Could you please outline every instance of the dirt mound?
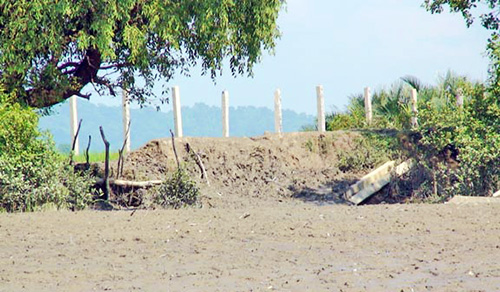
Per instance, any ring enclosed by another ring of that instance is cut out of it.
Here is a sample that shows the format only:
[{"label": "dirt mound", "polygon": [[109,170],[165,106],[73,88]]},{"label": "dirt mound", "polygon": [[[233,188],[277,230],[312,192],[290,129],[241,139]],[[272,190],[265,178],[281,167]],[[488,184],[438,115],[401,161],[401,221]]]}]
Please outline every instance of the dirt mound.
[{"label": "dirt mound", "polygon": [[[340,194],[346,187],[368,171],[342,172],[338,166],[339,155],[355,150],[357,140],[362,137],[360,133],[339,131],[320,134],[316,132],[278,134],[267,134],[263,136],[251,138],[205,138],[191,137],[175,139],[176,149],[181,162],[202,187],[203,200],[210,205],[227,204],[256,204],[270,200],[274,201],[292,197],[322,203],[333,203],[344,202]],[[170,137],[151,141],[139,149],[129,154],[125,162],[124,175],[126,179],[140,180],[164,179],[177,167]],[[187,144],[200,155],[208,175],[209,185],[200,177],[200,170],[192,156],[186,149]]]}]

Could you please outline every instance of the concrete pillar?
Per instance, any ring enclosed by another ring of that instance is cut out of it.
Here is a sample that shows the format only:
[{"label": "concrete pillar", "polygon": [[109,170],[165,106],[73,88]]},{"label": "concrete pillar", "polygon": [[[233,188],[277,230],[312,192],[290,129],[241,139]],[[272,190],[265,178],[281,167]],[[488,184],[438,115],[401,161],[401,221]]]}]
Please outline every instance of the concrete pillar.
[{"label": "concrete pillar", "polygon": [[458,90],[457,88],[456,99],[456,103],[458,107],[463,107],[464,102],[463,95],[463,91],[460,87]]},{"label": "concrete pillar", "polygon": [[275,132],[279,134],[283,133],[282,132],[282,117],[281,98],[281,93],[280,89],[276,89],[274,96],[274,104],[275,124]]},{"label": "concrete pillar", "polygon": [[372,104],[370,88],[368,87],[367,86],[364,90],[365,109],[365,113],[367,125],[371,125],[372,123],[373,117],[372,108]]},{"label": "concrete pillar", "polygon": [[413,88],[411,91],[411,109],[412,113],[411,122],[411,127],[413,128],[418,127],[418,119],[417,114],[418,116],[417,99],[417,90]]},{"label": "concrete pillar", "polygon": [[131,150],[131,146],[130,129],[128,128],[130,123],[130,103],[128,97],[128,93],[126,89],[122,89],[122,99],[123,121],[123,132],[125,144],[124,151],[125,153],[129,153]]},{"label": "concrete pillar", "polygon": [[229,94],[227,90],[224,90],[222,93],[222,120],[222,125],[223,137],[229,137]]},{"label": "concrete pillar", "polygon": [[181,111],[180,96],[179,87],[175,85],[172,89],[172,101],[173,105],[174,121],[174,132],[176,137],[183,137],[182,120]]},{"label": "concrete pillar", "polygon": [[323,86],[319,84],[316,88],[317,98],[317,128],[319,132],[325,132],[326,129],[325,120],[324,99]]},{"label": "concrete pillar", "polygon": [[70,128],[71,142],[71,146],[75,143],[74,153],[75,155],[79,155],[79,140],[76,136],[78,124],[77,103],[77,97],[73,95],[69,100],[70,112]]}]

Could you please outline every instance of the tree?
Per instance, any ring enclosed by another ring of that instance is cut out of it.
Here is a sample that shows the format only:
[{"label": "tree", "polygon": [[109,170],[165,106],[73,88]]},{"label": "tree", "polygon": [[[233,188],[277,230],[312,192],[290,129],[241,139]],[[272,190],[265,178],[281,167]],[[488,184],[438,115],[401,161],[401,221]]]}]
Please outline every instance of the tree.
[{"label": "tree", "polygon": [[[498,96],[500,96],[500,36],[499,32],[500,24],[499,12],[500,4],[498,0],[425,0],[424,5],[425,8],[432,13],[440,13],[444,10],[443,6],[448,4],[450,12],[461,13],[465,20],[468,27],[470,27],[475,21],[474,11],[480,10],[479,18],[483,27],[492,31],[491,36],[488,41],[488,45],[487,49],[491,62],[489,71],[490,75],[490,84],[489,91],[493,94],[489,97],[495,102],[498,102]],[[485,5],[480,7],[477,6],[483,4]]]},{"label": "tree", "polygon": [[480,16],[481,22],[484,27],[490,30],[498,30],[500,21],[498,17],[497,7],[499,7],[498,0],[425,0],[424,4],[425,8],[433,13],[440,13],[444,11],[443,5],[448,5],[451,12],[460,13],[462,14],[468,26],[472,25],[474,21],[474,16],[471,10],[477,9],[477,6],[482,3],[490,9],[490,11],[482,10],[484,11]]},{"label": "tree", "polygon": [[251,73],[253,65],[259,61],[264,49],[272,52],[279,33],[276,21],[284,0],[83,0],[0,0],[0,83],[7,92],[16,94],[16,101],[37,108],[47,107],[61,102],[74,95],[89,99],[87,84],[92,84],[99,94],[107,90],[114,96],[116,88],[127,87],[131,98],[143,103],[151,96],[154,82],[160,78],[167,81],[178,71],[188,74],[190,67],[200,62],[203,74],[210,73],[212,78],[221,73],[224,61],[228,58],[232,75]]}]

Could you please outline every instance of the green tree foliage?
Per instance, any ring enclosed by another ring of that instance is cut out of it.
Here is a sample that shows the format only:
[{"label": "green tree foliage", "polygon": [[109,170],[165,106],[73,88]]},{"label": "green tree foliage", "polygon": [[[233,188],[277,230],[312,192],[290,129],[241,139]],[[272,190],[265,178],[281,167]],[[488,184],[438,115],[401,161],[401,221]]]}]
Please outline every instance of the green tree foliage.
[{"label": "green tree foliage", "polygon": [[479,16],[481,20],[482,25],[487,29],[492,30],[498,30],[500,21],[498,17],[498,10],[499,4],[497,0],[425,0],[424,4],[425,8],[433,13],[442,13],[444,10],[444,6],[448,5],[450,12],[461,13],[465,20],[468,26],[472,25],[475,18],[473,14],[473,10],[477,9],[478,5],[485,4],[480,7],[483,8],[488,7],[490,11],[483,10],[484,12]]},{"label": "green tree foliage", "polygon": [[253,65],[259,61],[263,50],[273,50],[276,38],[280,35],[275,21],[283,4],[283,0],[188,0],[176,1],[154,0],[85,0],[81,1],[61,0],[57,1],[41,0],[0,0],[0,82],[8,92],[15,92],[19,102],[38,108],[54,105],[74,95],[90,98],[83,88],[90,83],[100,91],[108,90],[113,95],[116,88],[126,86],[130,91],[130,97],[142,104],[152,95],[153,82],[158,79],[169,80],[176,71],[187,73],[192,66],[200,62],[204,73],[210,73],[213,78],[222,71],[224,60],[228,58],[232,74],[251,74]]},{"label": "green tree foliage", "polygon": [[[456,195],[468,195],[487,196],[500,189],[500,134],[500,109],[493,104],[485,96],[486,90],[482,85],[478,85],[470,91],[471,96],[462,108],[455,105],[451,105],[437,109],[428,104],[421,112],[421,127],[419,131],[422,137],[417,155],[422,169],[428,178],[428,183],[419,189],[419,196],[434,198],[440,200]],[[430,181],[434,183],[435,187],[429,186]]]},{"label": "green tree foliage", "polygon": [[491,31],[491,36],[488,41],[487,51],[491,60],[490,69],[489,91],[494,94],[488,96],[490,102],[496,102],[498,105],[500,93],[500,32],[499,34],[500,23],[499,12],[500,4],[498,0],[425,0],[424,5],[425,8],[432,13],[440,13],[444,11],[445,7],[448,7],[450,12],[461,13],[468,27],[473,24],[477,17],[479,17],[482,26],[486,29]]}]

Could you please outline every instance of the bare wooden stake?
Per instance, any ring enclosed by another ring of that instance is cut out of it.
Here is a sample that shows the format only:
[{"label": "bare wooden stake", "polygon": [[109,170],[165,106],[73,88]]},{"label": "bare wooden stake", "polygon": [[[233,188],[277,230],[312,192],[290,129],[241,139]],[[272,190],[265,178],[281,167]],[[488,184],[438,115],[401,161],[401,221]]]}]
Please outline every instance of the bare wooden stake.
[{"label": "bare wooden stake", "polygon": [[91,143],[91,135],[89,135],[88,144],[84,154],[85,154],[86,162],[87,166],[89,166],[90,165],[89,160],[89,151]]},{"label": "bare wooden stake", "polygon": [[76,132],[73,138],[71,151],[70,155],[70,159],[69,163],[70,165],[73,164],[73,156],[74,154],[78,155],[79,154],[75,151],[75,147],[77,146],[78,137],[82,122],[82,119],[80,119]]},{"label": "bare wooden stake", "polygon": [[109,172],[109,152],[110,144],[108,140],[106,138],[102,126],[100,126],[100,130],[101,136],[105,145],[105,164],[104,185],[104,190],[105,200],[109,202],[110,196]]},{"label": "bare wooden stake", "polygon": [[175,141],[174,134],[170,128],[170,131],[172,139],[172,144],[173,150],[176,160],[178,169],[180,169],[180,164],[179,160],[175,146]]}]

